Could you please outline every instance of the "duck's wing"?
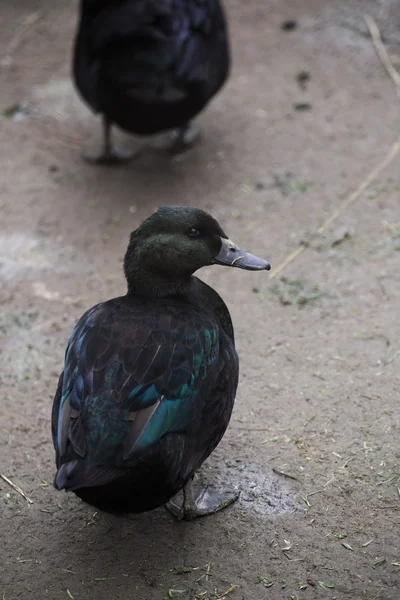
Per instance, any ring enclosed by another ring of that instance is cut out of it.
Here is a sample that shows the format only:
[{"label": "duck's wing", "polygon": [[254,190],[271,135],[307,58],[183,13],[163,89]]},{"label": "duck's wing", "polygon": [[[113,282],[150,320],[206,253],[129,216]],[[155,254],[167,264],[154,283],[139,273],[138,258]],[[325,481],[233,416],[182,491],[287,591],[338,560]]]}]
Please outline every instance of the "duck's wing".
[{"label": "duck's wing", "polygon": [[204,399],[218,378],[219,328],[213,320],[191,308],[169,308],[158,306],[149,311],[144,304],[130,306],[115,300],[97,306],[85,313],[74,329],[67,348],[64,371],[60,379],[53,407],[53,435],[59,469],[55,483],[58,488],[74,489],[78,487],[100,485],[118,477],[129,461],[150,448],[169,432],[185,432],[196,417],[199,406],[199,393]]}]

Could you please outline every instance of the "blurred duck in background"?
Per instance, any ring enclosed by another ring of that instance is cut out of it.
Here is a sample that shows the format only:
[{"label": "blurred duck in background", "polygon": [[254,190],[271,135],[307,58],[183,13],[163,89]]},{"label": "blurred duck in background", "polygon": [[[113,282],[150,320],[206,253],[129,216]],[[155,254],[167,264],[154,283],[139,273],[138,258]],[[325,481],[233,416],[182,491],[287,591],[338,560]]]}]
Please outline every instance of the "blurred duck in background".
[{"label": "blurred duck in background", "polygon": [[169,135],[157,147],[174,152],[184,151],[197,140],[199,133],[191,124],[192,119],[203,109],[226,81],[230,67],[230,56],[227,26],[224,12],[219,0],[81,0],[79,24],[74,47],[73,77],[80,94],[93,111],[102,115],[104,134],[103,148],[99,154],[83,153],[85,159],[94,164],[113,164],[130,159],[133,155],[112,146],[111,129],[113,124],[128,132],[139,135],[153,135],[168,131]]}]

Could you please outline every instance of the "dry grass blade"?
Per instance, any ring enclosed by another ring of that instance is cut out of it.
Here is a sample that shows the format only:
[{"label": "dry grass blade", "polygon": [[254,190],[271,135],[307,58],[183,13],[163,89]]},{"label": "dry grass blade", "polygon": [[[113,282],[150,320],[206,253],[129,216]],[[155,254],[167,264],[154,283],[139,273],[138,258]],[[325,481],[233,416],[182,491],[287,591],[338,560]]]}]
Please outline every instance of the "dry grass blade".
[{"label": "dry grass blade", "polygon": [[233,591],[234,591],[235,587],[236,586],[231,586],[221,594],[218,594],[217,597],[219,599],[221,599],[225,597]]},{"label": "dry grass blade", "polygon": [[375,569],[376,567],[381,565],[385,563],[386,562],[386,558],[384,557],[378,557],[380,558],[376,558],[376,560],[372,563],[371,567]]},{"label": "dry grass blade", "polygon": [[276,268],[271,271],[270,275],[270,279],[273,279],[281,272],[303,252],[303,251],[309,246],[303,243],[297,249],[287,256],[283,262],[279,264]]},{"label": "dry grass blade", "polygon": [[19,46],[23,40],[25,35],[28,31],[43,15],[41,11],[38,11],[26,16],[17,28],[14,35],[9,44],[7,49],[6,56],[10,56]]},{"label": "dry grass blade", "polygon": [[346,542],[342,542],[342,546],[348,550],[352,551],[353,550],[351,546]]},{"label": "dry grass blade", "polygon": [[33,504],[33,501],[25,494],[21,488],[20,488],[4,475],[0,473],[0,477],[18,493],[25,499],[26,499],[28,503]]},{"label": "dry grass blade", "polygon": [[[333,212],[331,216],[318,228],[314,235],[322,234],[336,221],[347,208],[358,200],[361,195],[378,176],[394,159],[400,151],[400,139],[398,139],[392,146],[383,161],[376,166],[370,173],[368,176],[352,194],[344,200],[337,210]],[[274,269],[270,272],[270,279],[274,279],[278,275],[304,251],[309,245],[303,244],[293,252],[281,263]]]},{"label": "dry grass blade", "polygon": [[200,570],[203,567],[189,567],[184,566],[180,567],[175,567],[172,569],[170,569],[170,571],[175,573],[176,574],[185,574],[191,572]]},{"label": "dry grass blade", "polygon": [[388,74],[391,78],[395,85],[400,89],[400,75],[394,67],[392,63],[385,47],[382,41],[381,35],[378,27],[374,19],[370,15],[365,15],[364,17],[377,53],[382,63]]},{"label": "dry grass blade", "polygon": [[[370,174],[362,183],[339,207],[322,225],[316,232],[316,234],[323,234],[337,218],[352,204],[353,204],[382,171],[385,168],[389,165],[398,153],[400,148],[400,140],[395,142],[385,158]],[[400,89],[400,74],[396,71],[384,46],[381,37],[377,24],[372,17],[365,15],[365,20],[369,30],[378,55],[383,65],[396,86]],[[309,244],[302,243],[296,250],[291,253],[274,269],[270,273],[270,279],[274,279],[278,275],[291,263],[307,248]]]}]

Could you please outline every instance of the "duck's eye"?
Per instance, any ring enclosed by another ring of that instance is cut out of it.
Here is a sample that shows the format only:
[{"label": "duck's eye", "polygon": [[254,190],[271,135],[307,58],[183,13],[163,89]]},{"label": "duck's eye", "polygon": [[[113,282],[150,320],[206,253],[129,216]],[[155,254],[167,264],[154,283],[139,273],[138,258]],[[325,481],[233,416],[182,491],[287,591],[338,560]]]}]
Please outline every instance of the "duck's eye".
[{"label": "duck's eye", "polygon": [[193,227],[190,227],[187,231],[187,235],[190,237],[196,237],[200,236],[200,232],[197,228]]}]

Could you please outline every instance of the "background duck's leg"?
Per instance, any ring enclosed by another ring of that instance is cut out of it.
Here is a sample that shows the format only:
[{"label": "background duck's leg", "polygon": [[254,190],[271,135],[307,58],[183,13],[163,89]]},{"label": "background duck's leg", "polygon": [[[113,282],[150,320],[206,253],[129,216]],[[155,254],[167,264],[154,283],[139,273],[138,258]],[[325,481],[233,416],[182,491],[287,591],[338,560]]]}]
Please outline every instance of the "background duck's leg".
[{"label": "background duck's leg", "polygon": [[104,165],[114,165],[126,162],[132,159],[135,154],[124,149],[119,149],[113,146],[111,138],[111,132],[112,124],[104,114],[102,120],[103,122],[103,148],[101,152],[97,153],[90,150],[85,150],[81,153],[84,159],[91,164]]},{"label": "background duck's leg", "polygon": [[193,484],[193,480],[187,483],[183,489],[183,500],[182,504],[175,498],[166,504],[166,508],[180,520],[192,520],[198,517],[214,514],[226,508],[235,502],[239,497],[239,492],[214,492],[207,486],[201,490],[200,494],[196,497],[194,491]]},{"label": "background duck's leg", "polygon": [[182,153],[188,150],[196,144],[200,137],[200,129],[194,126],[190,123],[188,123],[178,129],[173,130],[161,136],[152,143],[152,148],[158,151],[169,152],[173,154],[177,154]]}]

